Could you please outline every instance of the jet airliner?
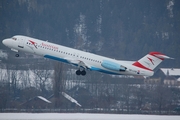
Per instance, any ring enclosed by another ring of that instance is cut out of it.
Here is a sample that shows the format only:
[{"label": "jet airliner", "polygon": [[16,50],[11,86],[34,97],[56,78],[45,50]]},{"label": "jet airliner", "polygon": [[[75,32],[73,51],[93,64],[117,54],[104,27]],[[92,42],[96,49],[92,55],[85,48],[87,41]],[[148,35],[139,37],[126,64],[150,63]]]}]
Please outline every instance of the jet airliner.
[{"label": "jet airliner", "polygon": [[21,51],[38,55],[47,58],[55,60],[66,63],[77,66],[78,68],[76,72],[77,75],[86,75],[86,70],[97,71],[104,73],[118,75],[133,75],[152,76],[154,73],[154,69],[165,59],[173,59],[159,52],[151,52],[140,59],[136,61],[131,61],[117,60],[102,56],[87,52],[82,51],[75,49],[52,43],[29,37],[20,35],[16,35],[11,38],[5,39],[2,42],[4,45],[10,48],[14,51],[17,52],[16,57],[19,57],[19,52]]}]

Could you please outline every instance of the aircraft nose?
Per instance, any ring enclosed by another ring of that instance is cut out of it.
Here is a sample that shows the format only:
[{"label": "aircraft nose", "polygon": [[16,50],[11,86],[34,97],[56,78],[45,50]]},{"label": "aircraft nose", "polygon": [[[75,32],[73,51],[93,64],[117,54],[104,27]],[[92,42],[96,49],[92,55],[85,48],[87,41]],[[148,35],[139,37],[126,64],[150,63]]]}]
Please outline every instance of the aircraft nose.
[{"label": "aircraft nose", "polygon": [[1,42],[5,45],[6,45],[7,40],[6,39]]},{"label": "aircraft nose", "polygon": [[5,46],[5,40],[4,40],[2,42]]},{"label": "aircraft nose", "polygon": [[2,42],[3,44],[7,46],[7,45],[9,42],[9,40],[8,39],[4,39]]}]

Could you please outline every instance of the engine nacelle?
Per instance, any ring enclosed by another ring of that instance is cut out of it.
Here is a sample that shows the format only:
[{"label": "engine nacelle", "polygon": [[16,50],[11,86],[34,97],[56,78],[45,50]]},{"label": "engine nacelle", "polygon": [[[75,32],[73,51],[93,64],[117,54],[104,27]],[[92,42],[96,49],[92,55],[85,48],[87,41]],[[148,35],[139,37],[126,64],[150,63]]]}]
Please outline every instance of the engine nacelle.
[{"label": "engine nacelle", "polygon": [[103,60],[102,64],[100,65],[103,67],[111,70],[118,71],[125,71],[127,68],[117,63],[106,60]]}]

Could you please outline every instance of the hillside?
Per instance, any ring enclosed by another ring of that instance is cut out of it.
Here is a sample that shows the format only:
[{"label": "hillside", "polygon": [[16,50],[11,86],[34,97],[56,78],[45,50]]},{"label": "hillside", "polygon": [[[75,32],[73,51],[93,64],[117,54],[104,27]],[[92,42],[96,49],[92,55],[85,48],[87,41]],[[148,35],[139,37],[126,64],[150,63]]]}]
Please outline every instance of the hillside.
[{"label": "hillside", "polygon": [[[118,59],[122,59],[137,60],[146,54],[151,51],[159,51],[177,59],[169,61],[164,62],[163,66],[168,67],[180,67],[180,33],[180,0],[151,0],[147,1],[143,0],[85,0],[87,1],[81,0],[36,0],[31,1],[27,0],[0,0],[0,40],[19,34],[46,40],[79,49]],[[0,48],[7,49],[1,43],[0,44]]]}]

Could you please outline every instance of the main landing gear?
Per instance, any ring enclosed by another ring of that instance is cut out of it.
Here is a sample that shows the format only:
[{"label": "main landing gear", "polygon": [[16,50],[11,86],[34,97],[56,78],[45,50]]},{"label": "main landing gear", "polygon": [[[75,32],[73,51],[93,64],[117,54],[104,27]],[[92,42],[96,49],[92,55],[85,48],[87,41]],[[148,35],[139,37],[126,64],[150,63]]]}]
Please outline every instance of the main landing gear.
[{"label": "main landing gear", "polygon": [[80,75],[85,76],[86,75],[86,71],[84,70],[80,71],[80,69],[76,71],[76,75]]}]

